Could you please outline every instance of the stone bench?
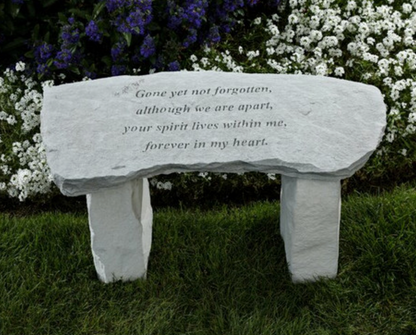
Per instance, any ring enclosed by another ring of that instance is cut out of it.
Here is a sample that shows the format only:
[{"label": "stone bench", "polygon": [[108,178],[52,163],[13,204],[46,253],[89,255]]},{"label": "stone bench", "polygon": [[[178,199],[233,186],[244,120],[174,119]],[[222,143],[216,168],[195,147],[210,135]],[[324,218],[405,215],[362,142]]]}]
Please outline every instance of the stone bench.
[{"label": "stone bench", "polygon": [[192,171],[234,173],[256,171],[282,174],[280,227],[285,245],[287,259],[293,282],[312,281],[319,277],[335,277],[337,272],[340,216],[340,180],[349,177],[362,167],[379,144],[385,129],[385,107],[380,91],[372,86],[333,78],[297,75],[255,74],[208,72],[191,72],[161,73],[144,76],[122,76],[45,88],[43,109],[41,115],[41,129],[49,164],[56,184],[64,195],[71,196],[87,195],[87,199],[93,258],[99,278],[105,283],[117,280],[132,280],[146,276],[152,233],[152,211],[147,178],[161,174]]}]

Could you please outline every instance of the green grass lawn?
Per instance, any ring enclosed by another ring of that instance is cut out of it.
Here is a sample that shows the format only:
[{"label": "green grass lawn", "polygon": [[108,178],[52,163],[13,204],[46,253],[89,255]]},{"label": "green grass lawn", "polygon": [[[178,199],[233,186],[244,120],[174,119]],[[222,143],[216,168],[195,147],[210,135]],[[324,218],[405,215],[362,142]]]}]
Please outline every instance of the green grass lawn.
[{"label": "green grass lawn", "polygon": [[155,212],[153,244],[147,280],[127,283],[102,284],[97,280],[90,251],[87,215],[51,213],[22,217],[0,214],[0,335],[53,334],[161,334],[237,334],[416,334],[416,189],[403,187],[393,192],[377,196],[353,195],[344,199],[342,211],[339,274],[336,279],[306,284],[291,284],[285,258],[283,242],[279,234],[279,203],[259,203],[239,208],[223,208],[210,211],[182,210],[161,210]]}]

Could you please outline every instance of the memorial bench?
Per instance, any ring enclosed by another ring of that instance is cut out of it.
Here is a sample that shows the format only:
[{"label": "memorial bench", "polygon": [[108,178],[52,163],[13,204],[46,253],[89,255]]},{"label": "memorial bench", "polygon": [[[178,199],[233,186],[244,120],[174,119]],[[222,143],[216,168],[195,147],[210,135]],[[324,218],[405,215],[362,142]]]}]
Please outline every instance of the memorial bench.
[{"label": "memorial bench", "polygon": [[340,192],[341,179],[349,177],[366,162],[381,140],[385,126],[385,106],[380,91],[372,86],[333,78],[301,75],[245,74],[214,72],[191,72],[161,73],[144,76],[123,76],[62,85],[45,89],[43,109],[41,115],[41,129],[48,162],[56,184],[64,195],[71,196],[87,195],[87,201],[93,258],[99,278],[105,283],[120,280],[132,280],[146,276],[152,233],[152,211],[147,178],[155,175],[189,171],[236,173],[251,171],[282,174],[282,184],[280,214],[280,229],[285,245],[287,261],[293,282],[312,281],[319,277],[335,277],[337,272],[341,197]]}]

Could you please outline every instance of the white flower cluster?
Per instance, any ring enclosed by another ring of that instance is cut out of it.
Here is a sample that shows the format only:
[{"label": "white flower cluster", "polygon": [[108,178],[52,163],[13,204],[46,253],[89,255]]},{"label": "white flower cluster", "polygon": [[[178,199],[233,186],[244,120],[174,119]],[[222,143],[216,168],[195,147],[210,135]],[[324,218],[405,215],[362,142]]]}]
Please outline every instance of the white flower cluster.
[{"label": "white flower cluster", "polygon": [[170,181],[164,182],[159,181],[155,178],[151,178],[150,180],[150,184],[154,187],[155,187],[160,190],[171,190],[173,185]]},{"label": "white flower cluster", "polygon": [[[16,197],[22,201],[31,196],[39,194],[44,194],[50,191],[52,179],[49,168],[46,161],[45,152],[39,132],[40,113],[43,98],[38,84],[31,78],[24,75],[25,63],[20,62],[15,65],[15,71],[7,69],[0,78],[0,163],[0,192],[6,192],[11,197]],[[50,81],[45,85],[51,85]]]},{"label": "white flower cluster", "polygon": [[[409,0],[399,5],[394,1],[389,1],[384,5],[377,5],[371,0],[290,0],[285,3],[289,8],[289,15],[284,29],[279,30],[281,18],[276,14],[266,20],[255,19],[256,29],[263,29],[269,37],[259,49],[246,51],[240,46],[234,56],[228,51],[219,53],[214,61],[207,60],[203,63],[193,59],[193,68],[208,70],[226,67],[232,71],[248,71],[254,68],[259,72],[273,72],[285,74],[307,74],[339,77],[375,85],[381,90],[385,97],[385,101],[388,106],[388,126],[385,139],[390,144],[397,140],[416,133],[416,48],[416,0]],[[384,145],[379,153],[386,153],[394,146]],[[406,155],[408,150],[404,148],[396,149],[400,154]]]}]

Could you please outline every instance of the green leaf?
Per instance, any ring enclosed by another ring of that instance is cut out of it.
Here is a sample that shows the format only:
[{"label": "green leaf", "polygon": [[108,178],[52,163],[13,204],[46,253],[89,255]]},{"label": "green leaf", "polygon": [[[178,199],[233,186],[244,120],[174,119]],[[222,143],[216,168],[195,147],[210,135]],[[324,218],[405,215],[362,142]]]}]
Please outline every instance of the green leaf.
[{"label": "green leaf", "polygon": [[39,33],[40,25],[38,24],[33,28],[32,37],[32,41],[37,41],[39,38]]},{"label": "green leaf", "polygon": [[127,46],[130,47],[132,38],[132,35],[129,33],[123,33],[123,37],[124,37],[127,43]]},{"label": "green leaf", "polygon": [[59,12],[58,15],[59,21],[67,23],[67,16],[65,15],[61,12]]},{"label": "green leaf", "polygon": [[31,59],[35,58],[34,57],[32,49],[31,51],[29,51],[24,54],[25,58]]},{"label": "green leaf", "polygon": [[31,18],[35,17],[36,16],[36,12],[34,4],[34,1],[30,1],[26,2],[27,4],[28,11]]},{"label": "green leaf", "polygon": [[112,62],[112,60],[110,56],[105,56],[101,58],[101,60],[104,64],[108,66],[108,67],[111,66]]},{"label": "green leaf", "polygon": [[18,15],[20,10],[20,6],[16,5],[13,4],[11,7],[11,14],[13,18],[16,18]]},{"label": "green leaf", "polygon": [[44,39],[44,41],[49,43],[50,37],[50,32],[49,31],[45,34]]},{"label": "green leaf", "polygon": [[100,1],[95,7],[93,11],[93,18],[94,20],[99,16],[101,12],[104,8],[106,3],[105,1]]},{"label": "green leaf", "polygon": [[3,47],[2,48],[2,52],[5,53],[14,49],[21,47],[25,45],[26,39],[22,38],[17,38]]},{"label": "green leaf", "polygon": [[81,74],[79,68],[75,67],[71,68],[71,71],[76,74],[79,75]]},{"label": "green leaf", "polygon": [[147,25],[146,28],[149,31],[153,32],[161,30],[161,29],[160,25],[156,22],[153,21]]},{"label": "green leaf", "polygon": [[83,11],[77,8],[73,8],[75,9],[71,9],[67,12],[71,13],[80,18],[86,19],[87,18],[87,14]]},{"label": "green leaf", "polygon": [[48,1],[43,1],[42,6],[45,8],[50,6],[57,2],[59,0],[46,0]]}]

